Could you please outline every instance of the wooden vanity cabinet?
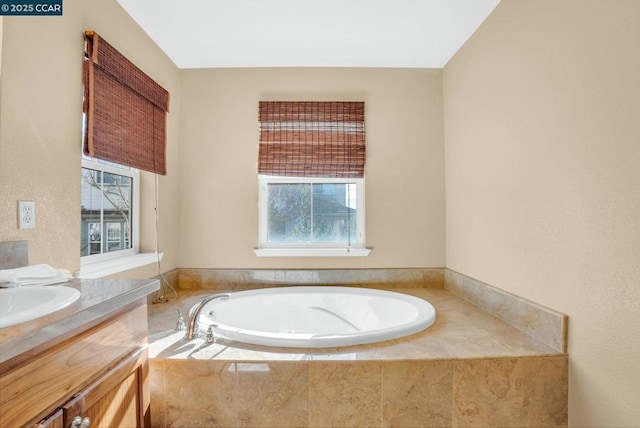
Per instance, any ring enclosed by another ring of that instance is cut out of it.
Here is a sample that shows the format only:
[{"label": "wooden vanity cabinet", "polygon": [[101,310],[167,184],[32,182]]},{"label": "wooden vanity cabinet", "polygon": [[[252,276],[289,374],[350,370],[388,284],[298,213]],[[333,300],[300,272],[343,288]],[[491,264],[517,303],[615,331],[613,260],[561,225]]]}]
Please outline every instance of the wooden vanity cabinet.
[{"label": "wooden vanity cabinet", "polygon": [[63,417],[63,413],[62,409],[58,409],[57,411],[50,415],[35,426],[37,428],[64,428],[65,426]]},{"label": "wooden vanity cabinet", "polygon": [[76,331],[67,339],[33,355],[27,355],[0,367],[0,427],[29,427],[70,428],[76,416],[89,418],[91,427],[145,427],[150,425],[148,384],[147,315],[146,298],[128,305],[95,325]]},{"label": "wooden vanity cabinet", "polygon": [[[112,370],[83,390],[62,406],[64,427],[70,427],[77,416],[81,419],[89,418],[90,427],[142,427],[149,426],[149,420],[145,421],[145,410],[148,406],[148,394],[144,394],[144,386],[148,375],[147,350],[143,348],[134,352],[123,360]],[[147,419],[150,415],[146,412]]]}]

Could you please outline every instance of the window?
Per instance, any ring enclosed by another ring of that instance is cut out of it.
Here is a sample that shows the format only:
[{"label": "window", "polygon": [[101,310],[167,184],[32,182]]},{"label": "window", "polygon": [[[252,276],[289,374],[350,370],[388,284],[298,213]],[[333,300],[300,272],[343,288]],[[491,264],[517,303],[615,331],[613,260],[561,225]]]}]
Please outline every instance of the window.
[{"label": "window", "polygon": [[259,198],[260,248],[254,252],[258,255],[287,255],[292,256],[313,255],[367,255],[369,251],[364,248],[364,169],[365,165],[364,102],[282,101],[260,101],[259,106],[260,138],[258,158]]},{"label": "window", "polygon": [[153,260],[146,254],[138,254],[139,181],[139,169],[162,175],[166,175],[166,118],[169,106],[169,93],[94,31],[86,31],[83,71],[83,155],[81,175],[81,277],[92,278],[108,275],[160,260],[160,254]]},{"label": "window", "polygon": [[137,239],[138,235],[138,208],[139,170],[95,159],[84,157],[82,162],[81,181],[81,254],[84,262],[91,260],[97,261],[137,253],[138,249]]},{"label": "window", "polygon": [[260,187],[260,247],[264,249],[309,248],[339,248],[348,249],[364,247],[364,183],[362,179],[318,178],[290,177],[259,175]]}]

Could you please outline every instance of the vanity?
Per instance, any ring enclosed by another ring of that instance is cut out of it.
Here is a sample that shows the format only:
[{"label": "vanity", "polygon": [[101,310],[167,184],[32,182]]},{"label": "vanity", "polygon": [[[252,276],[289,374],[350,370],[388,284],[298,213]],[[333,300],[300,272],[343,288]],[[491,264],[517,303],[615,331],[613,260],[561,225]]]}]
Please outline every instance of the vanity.
[{"label": "vanity", "polygon": [[0,427],[65,427],[84,428],[102,426],[150,426],[147,333],[147,297],[159,289],[159,280],[96,279],[92,280],[73,280],[63,285],[80,290],[80,298],[72,304],[51,314],[25,322],[0,329]]}]

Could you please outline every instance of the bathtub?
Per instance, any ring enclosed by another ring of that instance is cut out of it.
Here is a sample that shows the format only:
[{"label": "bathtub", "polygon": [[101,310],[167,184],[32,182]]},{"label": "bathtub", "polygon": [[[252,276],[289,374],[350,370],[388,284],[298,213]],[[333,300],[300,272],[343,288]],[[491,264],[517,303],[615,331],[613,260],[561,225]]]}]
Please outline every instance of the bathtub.
[{"label": "bathtub", "polygon": [[297,286],[259,289],[229,293],[227,299],[214,299],[202,306],[198,321],[200,328],[206,331],[211,325],[216,338],[262,346],[319,348],[347,346],[372,343],[407,336],[421,331],[434,324],[436,315],[434,307],[426,300],[406,294],[376,289],[332,286]]}]

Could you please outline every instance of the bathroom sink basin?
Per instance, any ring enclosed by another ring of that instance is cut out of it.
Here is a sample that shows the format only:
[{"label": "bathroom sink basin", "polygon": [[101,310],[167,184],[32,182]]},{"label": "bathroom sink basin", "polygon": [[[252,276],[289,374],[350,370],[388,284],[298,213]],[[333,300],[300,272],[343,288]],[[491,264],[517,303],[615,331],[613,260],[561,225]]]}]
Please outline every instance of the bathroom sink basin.
[{"label": "bathroom sink basin", "polygon": [[63,286],[30,286],[17,288],[0,289],[0,328],[28,321],[53,313],[70,305],[78,299],[81,293],[74,288]]}]

